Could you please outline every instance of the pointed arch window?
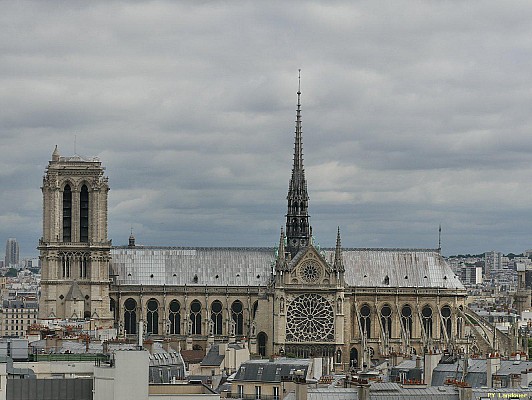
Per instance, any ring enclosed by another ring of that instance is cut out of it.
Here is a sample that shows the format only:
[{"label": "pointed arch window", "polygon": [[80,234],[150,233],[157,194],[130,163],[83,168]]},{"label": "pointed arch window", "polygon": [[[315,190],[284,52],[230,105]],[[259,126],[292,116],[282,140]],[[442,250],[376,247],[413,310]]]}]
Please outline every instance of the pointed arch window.
[{"label": "pointed arch window", "polygon": [[232,303],[231,310],[232,318],[235,324],[235,334],[238,335],[243,335],[243,305],[241,301],[237,300]]},{"label": "pointed arch window", "polygon": [[72,220],[72,193],[70,185],[67,184],[64,188],[63,193],[63,242],[71,242],[72,238],[71,234]]},{"label": "pointed arch window", "polygon": [[361,321],[362,333],[367,337],[365,338],[370,338],[371,336],[371,312],[370,307],[366,304],[361,307],[360,312]]},{"label": "pointed arch window", "polygon": [[158,302],[154,299],[150,299],[147,304],[147,334],[158,334]]},{"label": "pointed arch window", "polygon": [[80,260],[80,268],[79,272],[80,278],[84,278],[82,279],[88,278],[89,274],[89,265],[90,263],[89,258],[87,255],[83,255]]},{"label": "pointed arch window", "polygon": [[433,312],[430,306],[426,305],[427,306],[424,306],[422,310],[423,326],[426,334],[428,338],[432,338],[433,333],[433,322],[432,320],[433,316]]},{"label": "pointed arch window", "polygon": [[170,330],[170,334],[180,334],[180,304],[177,300],[173,300],[170,302],[169,309]]},{"label": "pointed arch window", "polygon": [[412,317],[412,310],[410,306],[408,305],[404,305],[401,311],[401,321],[406,334],[408,338],[412,338],[412,328],[413,324]]},{"label": "pointed arch window", "polygon": [[447,337],[451,339],[452,329],[451,308],[447,305],[441,308],[441,316],[443,320],[443,324],[442,328],[441,337],[445,337],[443,330],[444,329],[446,330],[447,336]]},{"label": "pointed arch window", "polygon": [[65,278],[70,278],[71,276],[71,259],[70,255],[64,253],[61,257],[62,273],[62,277]]},{"label": "pointed arch window", "polygon": [[137,304],[135,300],[129,297],[124,304],[124,328],[127,334],[137,334],[137,329],[136,312]]},{"label": "pointed arch window", "polygon": [[211,305],[211,318],[213,325],[212,330],[212,334],[215,335],[222,335],[223,322],[222,309],[223,309],[222,304],[219,300],[215,300]]},{"label": "pointed arch window", "polygon": [[201,304],[198,300],[194,300],[191,304],[190,309],[190,313],[191,331],[188,333],[195,335],[201,335]]},{"label": "pointed arch window", "polygon": [[257,336],[258,345],[258,349],[259,355],[264,356],[262,357],[266,356],[266,353],[267,337],[266,333],[262,332],[260,332]]},{"label": "pointed arch window", "polygon": [[89,242],[89,194],[87,186],[83,185],[81,189],[80,196],[80,242]]},{"label": "pointed arch window", "polygon": [[387,338],[391,338],[392,336],[392,311],[390,306],[386,304],[381,309],[381,318],[382,328],[384,333]]}]

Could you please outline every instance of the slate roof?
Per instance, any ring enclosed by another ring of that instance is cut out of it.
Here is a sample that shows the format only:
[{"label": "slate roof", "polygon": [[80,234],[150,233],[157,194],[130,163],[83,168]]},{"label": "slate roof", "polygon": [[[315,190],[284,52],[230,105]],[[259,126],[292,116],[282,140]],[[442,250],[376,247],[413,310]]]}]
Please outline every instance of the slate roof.
[{"label": "slate roof", "polygon": [[[479,388],[486,385],[487,381],[487,365],[485,359],[469,359],[468,364],[468,373],[465,378],[465,381],[469,383],[473,388]],[[461,360],[451,364],[438,364],[433,372],[432,383],[433,386],[443,385],[447,378],[461,378],[463,369],[462,366],[463,361]],[[502,377],[514,374],[521,374],[522,371],[532,368],[532,361],[523,361],[501,360],[500,368],[497,368],[497,375]]]},{"label": "slate roof", "polygon": [[202,366],[220,366],[223,361],[225,357],[225,355],[220,355],[219,352],[219,344],[215,344],[211,346],[211,347],[204,358],[200,364]]},{"label": "slate roof", "polygon": [[281,377],[287,377],[293,375],[294,371],[299,370],[304,370],[304,376],[306,376],[312,361],[308,359],[299,359],[279,358],[272,361],[268,360],[249,360],[241,364],[241,365],[233,381],[270,382],[281,382]]},{"label": "slate roof", "polygon": [[[275,258],[275,250],[271,248],[199,248],[177,247],[115,247],[111,249],[113,271],[118,285],[221,286],[266,286],[271,276]],[[345,249],[342,251],[345,270],[345,279],[347,284],[353,287],[388,288],[392,287],[465,289],[459,280],[437,250],[425,249]],[[331,264],[334,256],[334,249],[326,249],[321,251],[325,259]]]}]

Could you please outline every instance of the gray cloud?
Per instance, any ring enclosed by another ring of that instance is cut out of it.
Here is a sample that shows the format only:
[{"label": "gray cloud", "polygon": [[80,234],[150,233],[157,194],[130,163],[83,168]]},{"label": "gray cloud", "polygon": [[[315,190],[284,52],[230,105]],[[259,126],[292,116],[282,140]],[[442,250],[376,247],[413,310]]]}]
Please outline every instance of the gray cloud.
[{"label": "gray cloud", "polygon": [[109,235],[115,244],[124,244],[132,226],[140,243],[165,245],[264,246],[276,244],[286,210],[285,198],[291,166],[298,68],[302,68],[304,150],[311,201],[310,208],[315,235],[322,245],[333,246],[337,224],[341,226],[345,247],[436,247],[438,223],[443,225],[444,254],[493,250],[520,252],[531,246],[532,194],[526,189],[532,173],[531,161],[532,51],[532,5],[528,2],[417,2],[271,2],[264,4],[237,2],[172,2],[168,1],[108,2],[34,2],[5,2],[0,5],[0,176],[1,187],[0,242],[14,235],[21,241],[23,254],[33,255],[41,231],[41,179],[55,143],[65,155],[77,153],[101,157],[111,181]]}]

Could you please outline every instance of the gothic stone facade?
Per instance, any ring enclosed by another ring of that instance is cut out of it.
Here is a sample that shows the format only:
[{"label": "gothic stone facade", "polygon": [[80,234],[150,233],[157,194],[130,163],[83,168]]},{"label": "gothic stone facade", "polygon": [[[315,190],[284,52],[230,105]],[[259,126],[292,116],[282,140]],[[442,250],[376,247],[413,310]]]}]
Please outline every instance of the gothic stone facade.
[{"label": "gothic stone facade", "polygon": [[252,351],[263,355],[280,354],[306,357],[311,355],[328,357],[338,370],[360,365],[372,358],[387,358],[394,354],[420,354],[426,349],[457,349],[466,345],[466,334],[463,314],[465,291],[437,250],[373,249],[341,249],[340,255],[345,271],[335,266],[336,249],[320,250],[309,244],[295,259],[279,262],[278,249],[190,248],[114,247],[111,251],[115,282],[111,287],[112,305],[115,319],[124,333],[136,334],[138,319],[144,319],[148,333],[155,336],[169,336],[204,349],[210,341],[227,341],[232,337],[249,339]]},{"label": "gothic stone facade", "polygon": [[108,181],[100,161],[96,159],[87,159],[77,156],[61,158],[56,146],[43,179],[43,235],[39,242],[39,246],[42,269],[39,315],[40,319],[51,318],[94,318],[102,326],[108,326],[113,323],[110,310],[109,283],[109,270],[111,242],[107,238],[107,211]]},{"label": "gothic stone facade", "polygon": [[43,267],[40,318],[95,318],[102,327],[113,322],[122,334],[135,335],[141,319],[148,335],[155,337],[172,336],[189,348],[206,348],[209,343],[234,339],[249,340],[251,351],[264,355],[325,356],[338,372],[367,364],[370,358],[388,357],[394,353],[411,354],[436,349],[456,349],[466,345],[463,309],[467,292],[436,249],[362,249],[342,248],[339,230],[335,249],[321,249],[313,243],[309,221],[307,185],[303,163],[300,95],[298,91],[298,98],[293,167],[289,185],[286,227],[281,233],[278,248],[165,248],[136,246],[132,235],[128,246],[112,248],[107,236],[107,201],[108,183],[99,160],[78,157],[60,157],[56,149],[47,169],[43,184],[44,215],[43,236],[39,245]]}]

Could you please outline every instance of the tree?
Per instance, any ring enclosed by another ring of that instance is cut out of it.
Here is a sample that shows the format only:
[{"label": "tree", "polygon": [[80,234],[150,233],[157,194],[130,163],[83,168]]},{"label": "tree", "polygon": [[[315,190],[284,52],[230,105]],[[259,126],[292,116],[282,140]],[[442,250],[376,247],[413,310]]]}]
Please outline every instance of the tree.
[{"label": "tree", "polygon": [[5,274],[4,276],[7,277],[16,277],[18,272],[16,268],[10,268]]}]

